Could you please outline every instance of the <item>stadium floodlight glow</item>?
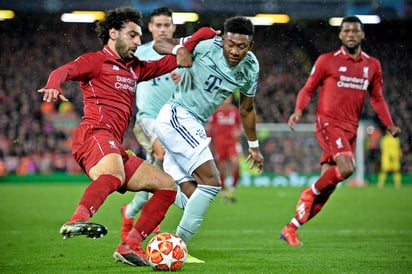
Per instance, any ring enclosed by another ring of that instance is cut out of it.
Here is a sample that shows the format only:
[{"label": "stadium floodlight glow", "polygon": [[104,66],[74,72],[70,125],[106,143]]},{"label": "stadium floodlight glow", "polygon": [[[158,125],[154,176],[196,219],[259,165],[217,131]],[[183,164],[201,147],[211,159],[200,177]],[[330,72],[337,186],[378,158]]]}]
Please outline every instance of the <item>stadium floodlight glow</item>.
[{"label": "stadium floodlight glow", "polygon": [[253,17],[246,17],[251,20],[254,25],[261,26],[268,26],[279,23],[280,24],[290,23],[290,17],[286,14],[257,14]]},{"label": "stadium floodlight glow", "polygon": [[0,21],[8,19],[13,19],[15,16],[15,14],[13,10],[0,10]]},{"label": "stadium floodlight glow", "polygon": [[95,18],[95,20],[103,20],[105,17],[105,12],[103,11],[83,11],[77,10],[79,11],[74,10],[76,11],[72,11],[72,14],[90,14],[94,16]]},{"label": "stadium floodlight glow", "polygon": [[288,23],[290,22],[290,18],[289,15],[285,14],[256,14],[255,17],[260,18],[269,18],[271,19],[273,23],[282,23],[280,24]]},{"label": "stadium floodlight glow", "polygon": [[65,13],[61,16],[61,20],[64,22],[75,23],[93,23],[97,20],[101,20],[105,18],[105,13],[102,11],[74,11],[70,13]]},{"label": "stadium floodlight glow", "polygon": [[191,12],[173,12],[172,15],[172,19],[174,24],[183,24],[187,22],[196,22],[199,20],[199,16],[197,13]]},{"label": "stadium floodlight glow", "polygon": [[[381,21],[380,17],[377,15],[356,15],[361,21],[364,24],[379,24]],[[343,19],[343,17],[331,17],[329,20],[329,25],[334,26],[340,26]]]}]

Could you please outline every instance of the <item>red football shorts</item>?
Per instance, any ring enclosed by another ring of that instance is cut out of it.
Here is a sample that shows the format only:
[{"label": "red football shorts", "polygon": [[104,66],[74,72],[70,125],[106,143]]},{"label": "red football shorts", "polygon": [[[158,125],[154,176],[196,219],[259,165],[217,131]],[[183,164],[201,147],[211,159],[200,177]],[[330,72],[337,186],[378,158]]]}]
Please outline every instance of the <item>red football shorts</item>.
[{"label": "red football shorts", "polygon": [[129,156],[118,140],[113,135],[110,131],[104,128],[97,128],[90,125],[80,125],[76,130],[73,140],[72,151],[73,156],[78,163],[87,175],[91,168],[97,164],[104,156],[113,153],[120,154],[123,160],[126,178],[125,179],[126,184],[125,184],[117,191],[121,192],[125,192],[127,183],[144,160],[135,156]]},{"label": "red football shorts", "polygon": [[239,155],[241,152],[239,148],[240,144],[235,141],[231,143],[224,142],[226,143],[215,143],[213,144],[214,156],[216,160],[216,161],[220,162],[221,161],[226,161],[230,159],[231,157],[235,157]]},{"label": "red football shorts", "polygon": [[322,153],[320,161],[321,164],[326,163],[335,163],[336,157],[343,154],[353,156],[355,151],[356,143],[356,130],[348,126],[348,129],[343,129],[336,121],[318,117],[318,120],[316,126],[316,135],[318,142],[322,149]]}]

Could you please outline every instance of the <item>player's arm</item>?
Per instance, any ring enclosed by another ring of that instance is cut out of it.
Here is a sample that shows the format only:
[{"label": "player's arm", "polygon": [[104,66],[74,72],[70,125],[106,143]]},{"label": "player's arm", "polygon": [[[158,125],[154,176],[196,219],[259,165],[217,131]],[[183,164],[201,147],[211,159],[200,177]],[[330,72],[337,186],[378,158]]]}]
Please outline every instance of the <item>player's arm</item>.
[{"label": "player's arm", "polygon": [[140,70],[139,72],[141,81],[145,81],[172,71],[177,67],[191,67],[192,63],[192,59],[191,52],[199,41],[207,39],[216,35],[216,31],[210,28],[201,28],[185,41],[182,46],[176,39],[164,39],[154,42],[153,48],[160,54],[167,54],[166,56],[156,61],[147,62],[141,61],[140,66]]},{"label": "player's arm", "polygon": [[94,72],[100,69],[100,58],[96,58],[95,54],[85,54],[76,59],[76,60],[66,64],[52,71],[45,86],[36,92],[43,93],[43,101],[48,102],[53,102],[59,99],[63,101],[68,101],[63,92],[60,86],[65,82],[71,80],[80,80],[90,78]]},{"label": "player's arm", "polygon": [[249,148],[248,150],[249,154],[246,159],[246,162],[252,161],[250,165],[250,169],[256,167],[258,171],[263,171],[263,157],[259,149],[259,146],[256,129],[256,113],[254,101],[254,97],[250,97],[240,94],[240,98],[239,107],[240,115],[244,131],[248,141]]},{"label": "player's arm", "polygon": [[374,110],[377,114],[382,123],[385,125],[392,136],[396,137],[401,133],[401,129],[394,124],[386,101],[383,96],[382,85],[383,82],[382,77],[382,72],[381,67],[379,62],[377,62],[377,68],[373,78],[370,84],[370,93],[369,91],[371,105]]},{"label": "player's arm", "polygon": [[176,55],[181,51],[183,47],[187,49],[191,53],[195,47],[200,41],[205,40],[212,38],[220,33],[220,31],[215,31],[214,29],[207,27],[202,27],[190,36],[188,37],[177,39],[176,38],[162,39],[154,43],[153,48],[160,54],[171,54]]},{"label": "player's arm", "polygon": [[315,63],[307,80],[305,84],[298,93],[296,101],[294,113],[291,114],[288,121],[288,124],[291,129],[294,130],[295,125],[300,119],[302,115],[304,110],[310,102],[313,95],[315,91],[316,91],[322,80],[323,75],[326,75],[322,71],[322,65],[325,61],[324,56],[320,56]]},{"label": "player's arm", "polygon": [[58,68],[51,72],[47,84],[36,92],[43,93],[43,101],[48,102],[53,102],[57,101],[58,98],[63,101],[67,101],[69,100],[65,97],[61,88],[61,84],[62,84],[67,81],[68,77],[68,76],[73,69],[73,66],[69,63]]}]

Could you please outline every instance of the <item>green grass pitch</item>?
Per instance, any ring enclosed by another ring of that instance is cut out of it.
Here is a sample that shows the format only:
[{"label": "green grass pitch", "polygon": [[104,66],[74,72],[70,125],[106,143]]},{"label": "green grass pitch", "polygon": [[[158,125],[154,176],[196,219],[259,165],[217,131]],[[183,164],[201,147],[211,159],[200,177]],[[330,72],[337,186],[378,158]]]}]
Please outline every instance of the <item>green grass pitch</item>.
[{"label": "green grass pitch", "polygon": [[[289,246],[279,239],[279,232],[293,215],[300,188],[281,188],[239,187],[237,191],[238,204],[224,204],[218,196],[212,204],[200,229],[188,246],[190,254],[205,260],[206,264],[186,264],[180,272],[185,273],[412,273],[412,186],[408,185],[397,191],[390,184],[380,191],[374,185],[363,188],[352,188],[345,186],[338,188],[327,205],[319,215],[300,229],[299,234],[305,246],[299,247]],[[119,242],[120,216],[120,207],[134,196],[132,192],[122,195],[114,192],[91,220],[107,225],[109,232],[106,237],[94,240],[83,237],[63,240],[58,229],[71,215],[86,185],[82,183],[14,183],[0,183],[0,273],[153,273],[150,267],[137,268],[114,262],[111,255]],[[162,231],[174,232],[182,212],[177,207],[172,206],[161,226]]]}]

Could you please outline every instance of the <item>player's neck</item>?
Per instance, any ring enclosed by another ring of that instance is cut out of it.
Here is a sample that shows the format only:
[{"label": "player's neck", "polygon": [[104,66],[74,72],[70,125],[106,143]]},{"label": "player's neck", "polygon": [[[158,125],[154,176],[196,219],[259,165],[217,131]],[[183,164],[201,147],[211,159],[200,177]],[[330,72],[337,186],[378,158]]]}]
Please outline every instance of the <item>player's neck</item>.
[{"label": "player's neck", "polygon": [[347,53],[351,58],[356,59],[358,58],[361,52],[361,47],[360,46],[353,48],[349,48],[345,47],[345,49]]}]

